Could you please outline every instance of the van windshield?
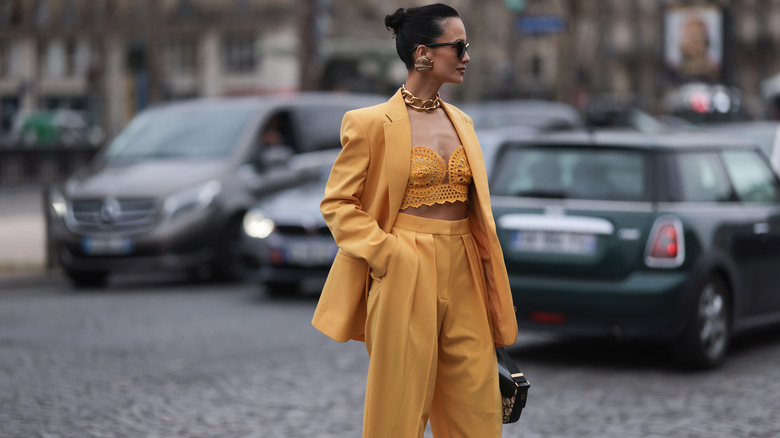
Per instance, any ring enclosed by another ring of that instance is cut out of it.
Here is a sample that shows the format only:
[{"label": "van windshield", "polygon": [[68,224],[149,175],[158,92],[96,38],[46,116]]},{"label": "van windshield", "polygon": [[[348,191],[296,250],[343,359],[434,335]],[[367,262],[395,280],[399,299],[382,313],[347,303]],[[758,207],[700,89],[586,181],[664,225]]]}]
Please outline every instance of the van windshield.
[{"label": "van windshield", "polygon": [[325,110],[321,107],[314,106],[307,108],[305,107],[296,109],[294,115],[295,119],[300,130],[300,136],[299,151],[306,152],[336,148],[340,148],[341,144],[338,130],[335,130],[331,127],[340,126],[344,113],[353,108],[348,106],[340,107],[334,104],[331,110]]},{"label": "van windshield", "polygon": [[649,193],[647,153],[639,150],[623,149],[564,147],[517,147],[507,150],[497,162],[491,189],[495,195],[509,196],[570,199],[586,199],[620,201],[645,201],[649,199]]},{"label": "van windshield", "polygon": [[106,150],[105,159],[109,162],[113,161],[171,159],[199,159],[224,157],[230,154],[245,129],[251,112],[246,109],[199,109],[176,111],[151,111],[137,116],[111,143]]}]

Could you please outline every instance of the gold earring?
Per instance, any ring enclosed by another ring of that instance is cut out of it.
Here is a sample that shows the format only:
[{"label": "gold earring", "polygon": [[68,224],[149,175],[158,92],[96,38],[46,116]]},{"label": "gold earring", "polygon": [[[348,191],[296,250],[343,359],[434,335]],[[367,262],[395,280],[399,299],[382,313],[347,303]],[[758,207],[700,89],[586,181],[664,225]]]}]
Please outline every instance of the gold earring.
[{"label": "gold earring", "polygon": [[433,69],[433,60],[424,55],[416,59],[414,67],[417,72],[422,72]]}]

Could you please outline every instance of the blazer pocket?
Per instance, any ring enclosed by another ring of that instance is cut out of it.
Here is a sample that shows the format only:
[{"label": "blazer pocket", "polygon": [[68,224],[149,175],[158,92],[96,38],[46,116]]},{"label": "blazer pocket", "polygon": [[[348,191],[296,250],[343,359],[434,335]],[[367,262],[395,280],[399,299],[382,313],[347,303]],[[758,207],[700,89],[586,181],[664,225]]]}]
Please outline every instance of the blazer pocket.
[{"label": "blazer pocket", "polygon": [[370,310],[373,300],[379,292],[381,288],[383,277],[378,275],[373,269],[369,269],[369,277],[366,294],[367,300],[367,304]]},{"label": "blazer pocket", "polygon": [[371,269],[370,270],[369,274],[373,282],[381,282],[381,280],[385,277],[378,274],[377,274],[375,270]]},{"label": "blazer pocket", "polygon": [[380,280],[386,276],[391,271],[391,267],[398,256],[401,244],[400,238],[394,234],[388,234],[393,237],[395,241],[395,247],[388,262],[387,268],[383,274],[378,274],[374,269],[370,269],[370,273],[371,277]]}]

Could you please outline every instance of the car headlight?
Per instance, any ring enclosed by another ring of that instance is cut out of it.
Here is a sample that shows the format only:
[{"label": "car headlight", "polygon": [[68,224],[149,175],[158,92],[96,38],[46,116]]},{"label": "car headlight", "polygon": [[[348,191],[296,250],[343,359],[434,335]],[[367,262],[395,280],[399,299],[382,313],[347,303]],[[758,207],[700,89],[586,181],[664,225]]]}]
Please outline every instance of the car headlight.
[{"label": "car headlight", "polygon": [[221,183],[217,180],[211,180],[204,184],[184,190],[167,198],[163,205],[163,211],[167,218],[171,219],[184,213],[194,213],[203,210],[211,204],[221,190]]},{"label": "car headlight", "polygon": [[243,227],[246,234],[251,237],[261,239],[267,238],[275,229],[275,224],[273,220],[267,217],[258,209],[253,209],[246,213],[243,220]]},{"label": "car headlight", "polygon": [[50,194],[50,204],[51,208],[56,215],[56,216],[61,218],[66,216],[68,208],[67,202],[60,192],[57,190],[52,190]]}]

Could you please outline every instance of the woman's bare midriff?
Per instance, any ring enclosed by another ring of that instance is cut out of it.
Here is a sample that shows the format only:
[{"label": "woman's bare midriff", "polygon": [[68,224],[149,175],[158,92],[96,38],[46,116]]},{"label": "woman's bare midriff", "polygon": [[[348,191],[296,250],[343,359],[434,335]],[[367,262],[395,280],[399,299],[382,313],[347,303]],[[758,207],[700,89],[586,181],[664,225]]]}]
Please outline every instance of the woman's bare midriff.
[{"label": "woman's bare midriff", "polygon": [[417,207],[408,207],[405,209],[399,211],[402,213],[430,219],[447,220],[459,220],[467,217],[467,202],[457,201],[455,202],[449,202],[441,204],[435,204],[430,206],[424,205]]}]

